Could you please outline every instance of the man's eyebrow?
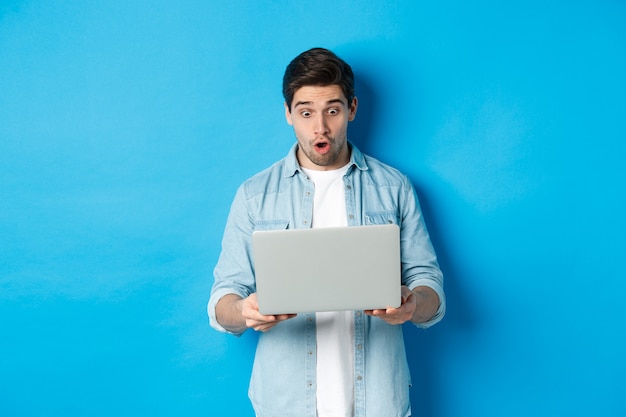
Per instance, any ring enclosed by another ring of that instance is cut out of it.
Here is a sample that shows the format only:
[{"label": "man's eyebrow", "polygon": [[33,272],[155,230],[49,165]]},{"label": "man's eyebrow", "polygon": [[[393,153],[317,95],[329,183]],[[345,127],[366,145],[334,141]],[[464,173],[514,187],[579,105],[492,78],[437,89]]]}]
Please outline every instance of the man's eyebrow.
[{"label": "man's eyebrow", "polygon": [[[337,103],[342,104],[346,104],[344,100],[340,98],[334,98],[336,99],[331,99],[326,102],[326,105],[336,104]],[[309,106],[313,104],[313,102],[311,101],[299,101],[294,104],[294,108],[302,105],[303,106]]]},{"label": "man's eyebrow", "polygon": [[303,105],[303,106],[307,106],[313,103],[309,101],[299,101],[294,104],[294,107],[297,107]]}]

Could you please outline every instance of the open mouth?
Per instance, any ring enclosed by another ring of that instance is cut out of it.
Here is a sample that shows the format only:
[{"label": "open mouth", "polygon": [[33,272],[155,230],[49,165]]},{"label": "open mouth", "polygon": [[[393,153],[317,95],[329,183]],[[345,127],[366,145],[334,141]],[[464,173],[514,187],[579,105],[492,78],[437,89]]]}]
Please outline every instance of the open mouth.
[{"label": "open mouth", "polygon": [[315,144],[314,147],[318,153],[322,154],[322,155],[327,153],[329,151],[330,147],[330,143],[328,142],[323,141]]}]

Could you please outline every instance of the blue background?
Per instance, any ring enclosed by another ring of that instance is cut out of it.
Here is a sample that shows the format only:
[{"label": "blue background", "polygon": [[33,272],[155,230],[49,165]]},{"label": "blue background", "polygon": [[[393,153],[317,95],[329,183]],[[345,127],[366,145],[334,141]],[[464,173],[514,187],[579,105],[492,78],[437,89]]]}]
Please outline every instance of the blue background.
[{"label": "blue background", "polygon": [[403,170],[415,183],[445,276],[449,307],[445,321],[427,331],[405,327],[414,382],[412,393],[414,415],[427,417],[552,416],[626,416],[625,268],[626,4],[622,1],[339,1],[331,3],[272,1],[1,1],[0,5],[0,416],[171,416],[252,416],[246,393],[255,342],[252,332],[238,339],[209,329],[205,310],[226,216],[238,184],[285,154],[295,139],[284,119],[281,92],[282,70],[297,53],[314,46],[331,47],[355,69],[360,108],[349,135],[364,151]]}]

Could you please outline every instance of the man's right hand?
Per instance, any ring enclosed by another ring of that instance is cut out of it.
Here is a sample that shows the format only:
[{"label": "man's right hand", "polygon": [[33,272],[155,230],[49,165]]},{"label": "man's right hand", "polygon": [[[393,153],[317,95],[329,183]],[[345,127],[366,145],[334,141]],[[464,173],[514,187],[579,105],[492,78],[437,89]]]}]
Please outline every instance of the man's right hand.
[{"label": "man's right hand", "polygon": [[266,332],[281,322],[293,318],[297,314],[264,315],[259,312],[256,293],[254,293],[243,299],[235,294],[228,294],[220,299],[216,306],[216,314],[218,322],[227,330],[237,333],[241,333],[250,327],[256,331]]},{"label": "man's right hand", "polygon": [[287,320],[296,316],[296,314],[266,315],[261,314],[259,311],[256,292],[246,298],[239,301],[241,304],[241,314],[245,321],[247,328],[251,328],[257,331],[265,332],[272,328],[282,321]]}]

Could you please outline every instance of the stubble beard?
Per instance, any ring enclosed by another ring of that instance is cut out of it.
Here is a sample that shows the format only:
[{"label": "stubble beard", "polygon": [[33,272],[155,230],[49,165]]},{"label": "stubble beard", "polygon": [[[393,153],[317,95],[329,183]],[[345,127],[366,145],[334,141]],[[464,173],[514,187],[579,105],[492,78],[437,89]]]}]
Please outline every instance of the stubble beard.
[{"label": "stubble beard", "polygon": [[316,152],[314,144],[307,147],[300,146],[300,148],[306,157],[313,163],[318,166],[324,167],[333,165],[338,161],[341,156],[344,149],[347,145],[346,143],[341,147],[337,147],[337,142],[335,138],[327,137],[329,143],[332,149],[328,153],[323,155]]}]

